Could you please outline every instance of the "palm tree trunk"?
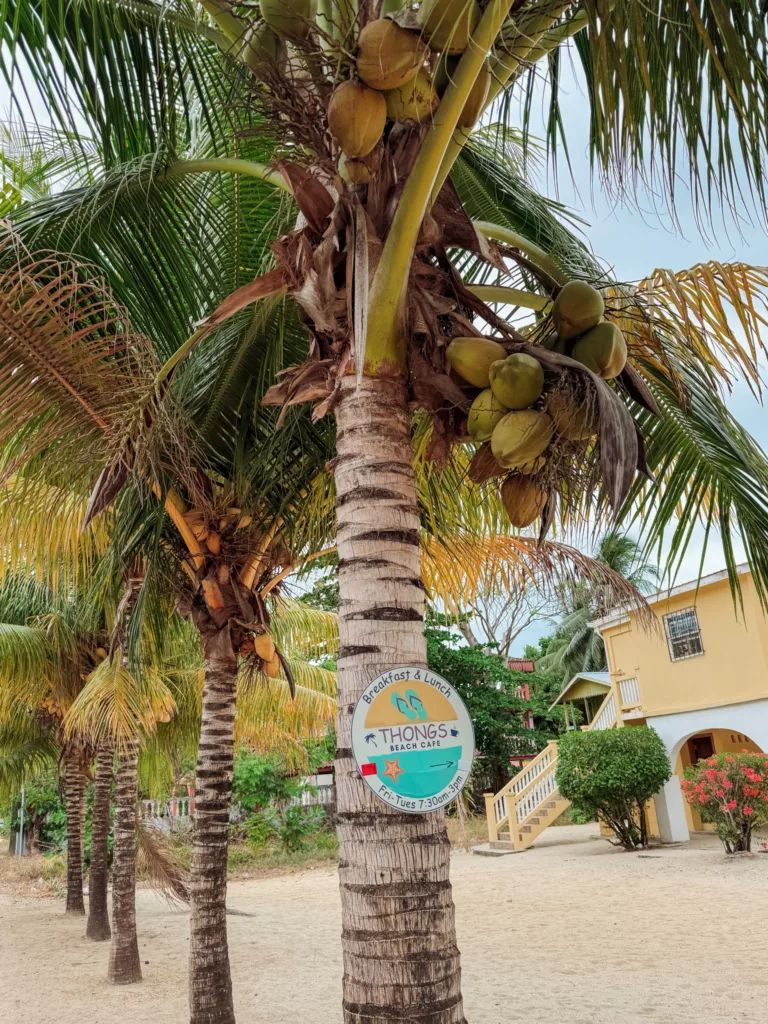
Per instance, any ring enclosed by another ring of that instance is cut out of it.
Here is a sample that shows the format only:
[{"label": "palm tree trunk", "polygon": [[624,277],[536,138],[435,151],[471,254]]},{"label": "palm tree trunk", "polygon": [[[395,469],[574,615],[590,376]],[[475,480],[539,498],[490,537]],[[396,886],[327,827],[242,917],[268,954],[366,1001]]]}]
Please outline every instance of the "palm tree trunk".
[{"label": "palm tree trunk", "polygon": [[86,781],[81,771],[80,752],[76,747],[70,746],[65,753],[65,795],[67,826],[67,884],[66,913],[73,915],[85,915],[83,890],[83,869],[82,864],[83,842],[83,806],[85,798]]},{"label": "palm tree trunk", "polygon": [[234,732],[237,662],[229,642],[228,627],[212,637],[205,636],[206,666],[200,738],[197,760],[193,844],[190,874],[190,934],[189,995],[191,1024],[235,1024],[227,936],[226,907],[227,863],[234,749]]},{"label": "palm tree trunk", "polygon": [[18,821],[18,815],[20,804],[19,799],[14,799],[11,808],[10,823],[9,838],[8,855],[15,855],[16,834]]},{"label": "palm tree trunk", "polygon": [[110,803],[113,774],[114,751],[111,743],[106,742],[99,747],[93,797],[91,850],[89,872],[89,913],[86,933],[87,937],[96,941],[106,941],[112,936],[109,920],[107,894],[108,884],[108,840],[110,824]]},{"label": "palm tree trunk", "polygon": [[377,800],[361,779],[351,753],[350,727],[354,704],[365,687],[380,671],[400,665],[427,666],[423,624],[424,592],[420,574],[419,521],[405,387],[401,380],[363,378],[359,392],[353,377],[342,380],[342,397],[336,409],[337,431],[336,478],[340,600],[339,622],[337,751],[336,770],[344,965],[343,998],[345,1024],[389,1024],[396,1019],[421,1024],[465,1024],[449,871],[450,850],[442,811],[419,815],[394,811]]},{"label": "palm tree trunk", "polygon": [[113,895],[112,940],[109,963],[108,980],[114,984],[129,984],[142,980],[136,926],[135,891],[136,869],[136,825],[138,742],[134,740],[118,753],[118,759],[113,852]]}]

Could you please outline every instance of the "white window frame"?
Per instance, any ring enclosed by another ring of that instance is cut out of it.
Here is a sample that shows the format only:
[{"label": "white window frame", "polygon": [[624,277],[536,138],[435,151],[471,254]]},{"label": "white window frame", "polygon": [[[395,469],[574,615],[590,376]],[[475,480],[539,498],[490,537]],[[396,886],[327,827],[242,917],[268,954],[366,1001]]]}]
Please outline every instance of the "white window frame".
[{"label": "white window frame", "polygon": [[[705,653],[701,631],[695,606],[672,613],[663,616],[664,625],[670,660],[674,662],[702,655]],[[685,632],[681,632],[676,636],[672,635],[670,629],[670,620],[678,619],[683,617],[687,617],[692,620],[692,625],[696,628],[690,628]],[[685,645],[696,646],[698,643],[698,649],[685,649]],[[676,650],[675,644],[683,645],[683,651]]]}]

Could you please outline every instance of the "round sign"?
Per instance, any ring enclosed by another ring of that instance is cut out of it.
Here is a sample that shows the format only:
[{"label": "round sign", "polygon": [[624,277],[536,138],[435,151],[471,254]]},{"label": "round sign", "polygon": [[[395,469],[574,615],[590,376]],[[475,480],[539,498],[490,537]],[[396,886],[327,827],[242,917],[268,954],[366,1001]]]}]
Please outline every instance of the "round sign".
[{"label": "round sign", "polygon": [[380,799],[393,808],[412,813],[422,813],[443,807],[458,795],[469,777],[474,755],[474,730],[465,704],[451,684],[442,677],[423,668],[401,667],[381,674],[368,685],[355,706],[351,725],[352,750],[363,780]]}]

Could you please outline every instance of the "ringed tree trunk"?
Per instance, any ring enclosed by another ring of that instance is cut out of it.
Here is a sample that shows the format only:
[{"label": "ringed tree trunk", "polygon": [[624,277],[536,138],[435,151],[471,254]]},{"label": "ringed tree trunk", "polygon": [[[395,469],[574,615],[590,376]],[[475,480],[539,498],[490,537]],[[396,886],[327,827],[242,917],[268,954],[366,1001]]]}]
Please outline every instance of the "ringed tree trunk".
[{"label": "ringed tree trunk", "polygon": [[67,827],[67,881],[66,914],[73,915],[85,915],[83,890],[83,828],[86,781],[82,771],[80,749],[75,745],[69,745],[65,755],[65,796]]},{"label": "ringed tree trunk", "polygon": [[110,824],[110,802],[113,777],[114,750],[111,743],[106,742],[99,747],[94,787],[92,813],[92,831],[89,873],[89,913],[86,932],[87,937],[96,941],[104,941],[110,939],[111,931],[109,919],[107,893],[108,887],[108,840]]},{"label": "ringed tree trunk", "polygon": [[113,886],[112,939],[109,962],[108,979],[111,983],[121,985],[140,981],[142,977],[137,938],[135,900],[136,860],[138,741],[133,739],[118,754],[113,853]]},{"label": "ringed tree trunk", "polygon": [[18,825],[18,816],[20,804],[20,799],[14,799],[12,803],[10,819],[9,841],[8,852],[9,855],[15,855],[16,834]]},{"label": "ringed tree trunk", "polygon": [[41,854],[40,841],[40,836],[43,820],[43,816],[38,816],[36,813],[31,819],[30,825],[29,854]]},{"label": "ringed tree trunk", "polygon": [[189,884],[191,910],[190,923],[189,993],[191,1024],[235,1024],[228,949],[226,912],[227,864],[234,751],[234,729],[236,698],[237,658],[232,647],[229,623],[220,629],[200,625],[204,646],[206,662],[201,728],[196,770],[193,845]]},{"label": "ringed tree trunk", "polygon": [[432,1024],[465,1024],[460,985],[460,963],[449,874],[450,851],[443,811],[417,815],[394,811],[377,800],[359,776],[351,751],[351,719],[355,703],[368,683],[381,671],[400,665],[427,666],[424,631],[424,592],[420,570],[420,530],[405,384],[401,379],[364,377],[358,391],[354,376],[341,380],[342,396],[335,410],[337,429],[336,479],[340,601],[339,613],[338,702],[336,774],[344,971],[343,1000],[345,1024],[391,1024],[394,1020]]}]

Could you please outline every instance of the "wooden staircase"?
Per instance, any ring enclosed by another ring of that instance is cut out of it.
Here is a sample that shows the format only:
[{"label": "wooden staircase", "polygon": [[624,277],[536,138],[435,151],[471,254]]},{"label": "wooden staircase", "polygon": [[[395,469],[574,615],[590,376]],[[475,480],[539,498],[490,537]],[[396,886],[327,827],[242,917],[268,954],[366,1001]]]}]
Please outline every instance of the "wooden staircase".
[{"label": "wooden staircase", "polygon": [[[529,848],[542,832],[550,825],[570,806],[570,802],[560,795],[556,780],[558,746],[556,741],[552,741],[496,794],[486,793],[485,797],[490,849],[500,851],[521,852]],[[614,728],[618,723],[614,695],[609,693],[588,729]]]},{"label": "wooden staircase", "polygon": [[558,792],[555,777],[557,762],[557,743],[553,741],[530,762],[496,794],[485,794],[490,848],[497,850],[520,851],[527,849],[535,840],[570,804]]}]

